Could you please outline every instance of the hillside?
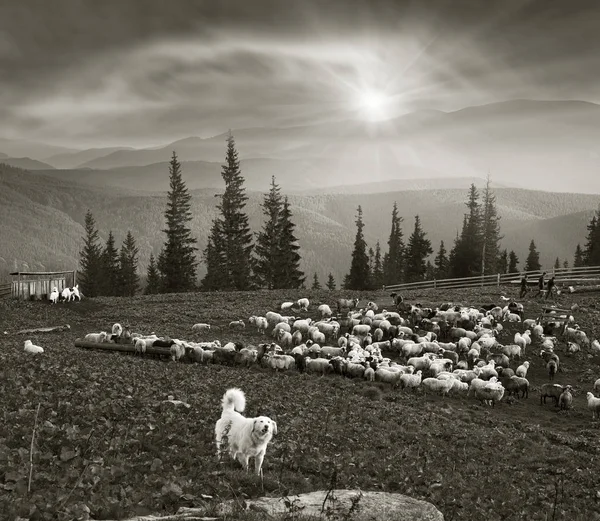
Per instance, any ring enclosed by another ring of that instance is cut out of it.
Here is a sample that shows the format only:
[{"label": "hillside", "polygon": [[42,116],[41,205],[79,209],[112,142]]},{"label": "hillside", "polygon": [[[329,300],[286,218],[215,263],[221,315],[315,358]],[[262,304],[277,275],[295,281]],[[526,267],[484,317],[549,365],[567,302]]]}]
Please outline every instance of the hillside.
[{"label": "hillside", "polygon": [[56,168],[67,169],[74,168],[83,163],[85,163],[119,150],[134,150],[130,147],[107,147],[103,148],[97,148],[82,150],[83,151],[61,153],[52,155],[45,160]]},{"label": "hillside", "polygon": [[5,157],[1,158],[1,162],[9,165],[14,167],[19,168],[30,170],[42,170],[55,169],[51,165],[38,160],[32,159],[28,157]]},{"label": "hillside", "polygon": [[[545,101],[515,100],[465,108],[452,112],[430,111],[411,113],[377,125],[368,125],[354,120],[284,128],[253,128],[232,130],[241,159],[266,161],[259,170],[267,178],[288,168],[304,174],[310,183],[315,178],[318,182],[314,186],[334,186],[359,183],[367,177],[374,182],[395,178],[421,177],[405,173],[413,169],[422,169],[430,173],[425,177],[481,177],[488,172],[502,184],[527,188],[564,192],[600,193],[600,177],[596,175],[600,164],[600,153],[596,144],[600,141],[600,105],[579,101]],[[118,150],[82,163],[79,168],[106,169],[150,165],[167,161],[174,149],[182,161],[222,162],[225,151],[225,133],[208,138],[188,137],[159,147],[131,150]],[[278,161],[283,168],[277,168]]]},{"label": "hillside", "polygon": [[[138,240],[143,270],[152,251],[156,254],[164,241],[164,212],[166,197],[164,193],[151,194],[132,190],[117,190],[79,184],[4,166],[0,171],[0,216],[4,225],[0,229],[0,255],[12,270],[14,260],[65,269],[76,267],[83,231],[82,227],[86,210],[91,208],[103,239],[112,229],[119,245],[129,228]],[[351,248],[354,240],[356,207],[360,204],[363,208],[367,243],[372,247],[379,240],[385,252],[393,203],[397,201],[403,221],[405,238],[411,233],[415,215],[419,213],[424,228],[436,251],[441,239],[450,247],[462,222],[466,189],[430,190],[355,194],[289,195],[303,258],[302,268],[310,278],[315,271],[323,283],[330,270],[339,283],[349,268]],[[523,263],[531,237],[535,239],[544,265],[550,268],[556,256],[571,260],[577,242],[583,242],[591,212],[599,206],[597,196],[529,191],[511,188],[498,188],[496,192],[505,246],[514,249]],[[193,190],[193,229],[201,250],[205,247],[207,233],[216,214],[215,189]],[[253,231],[259,232],[263,219],[261,209],[262,193],[250,191],[247,209]],[[184,180],[191,176],[184,170]]]}]

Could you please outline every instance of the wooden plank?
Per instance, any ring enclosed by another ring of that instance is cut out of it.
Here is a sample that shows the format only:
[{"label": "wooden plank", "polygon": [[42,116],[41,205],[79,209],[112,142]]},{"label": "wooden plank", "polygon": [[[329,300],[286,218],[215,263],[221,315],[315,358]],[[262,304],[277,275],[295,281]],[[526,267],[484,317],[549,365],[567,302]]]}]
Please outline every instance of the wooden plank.
[{"label": "wooden plank", "polygon": [[[135,353],[135,346],[131,344],[96,343],[83,340],[79,338],[75,340],[75,346],[80,348],[104,350],[111,351]],[[149,354],[163,356],[171,356],[169,348],[157,347],[148,347],[145,354]]]},{"label": "wooden plank", "polygon": [[13,272],[9,274],[13,276],[19,275],[28,276],[43,276],[64,275],[73,273],[73,270],[67,270],[65,271],[42,272]]}]

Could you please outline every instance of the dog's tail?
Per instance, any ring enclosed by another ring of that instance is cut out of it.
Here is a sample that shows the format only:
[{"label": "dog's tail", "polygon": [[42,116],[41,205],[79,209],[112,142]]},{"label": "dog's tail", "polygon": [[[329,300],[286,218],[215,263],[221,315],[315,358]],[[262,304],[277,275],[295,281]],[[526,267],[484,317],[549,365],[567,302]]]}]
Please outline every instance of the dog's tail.
[{"label": "dog's tail", "polygon": [[237,388],[231,388],[225,392],[222,400],[222,404],[223,412],[229,412],[235,410],[239,412],[243,412],[246,404],[245,395],[243,391]]}]

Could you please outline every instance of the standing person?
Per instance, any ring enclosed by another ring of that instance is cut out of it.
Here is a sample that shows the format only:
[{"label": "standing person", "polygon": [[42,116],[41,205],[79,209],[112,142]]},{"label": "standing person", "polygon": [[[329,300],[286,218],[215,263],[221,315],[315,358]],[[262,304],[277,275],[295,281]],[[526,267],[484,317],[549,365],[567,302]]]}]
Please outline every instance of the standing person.
[{"label": "standing person", "polygon": [[526,293],[528,292],[528,274],[524,273],[521,279],[521,289],[520,293],[519,298],[523,298]]},{"label": "standing person", "polygon": [[544,289],[544,283],[546,272],[544,271],[538,280],[538,293],[534,296],[536,297],[542,294]]},{"label": "standing person", "polygon": [[555,283],[555,275],[554,275],[548,280],[547,285],[547,292],[545,298],[548,299],[548,298],[552,293]]}]

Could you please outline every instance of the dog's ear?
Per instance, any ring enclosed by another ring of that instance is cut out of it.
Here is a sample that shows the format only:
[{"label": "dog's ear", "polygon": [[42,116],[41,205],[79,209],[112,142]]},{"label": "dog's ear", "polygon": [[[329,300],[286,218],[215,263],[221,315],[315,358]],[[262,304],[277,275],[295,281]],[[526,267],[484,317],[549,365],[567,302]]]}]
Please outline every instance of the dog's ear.
[{"label": "dog's ear", "polygon": [[276,435],[277,433],[277,423],[275,421],[271,420],[272,421],[273,429],[273,434]]}]

